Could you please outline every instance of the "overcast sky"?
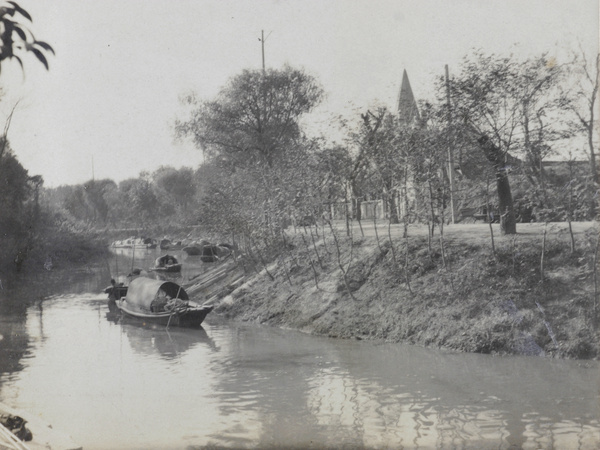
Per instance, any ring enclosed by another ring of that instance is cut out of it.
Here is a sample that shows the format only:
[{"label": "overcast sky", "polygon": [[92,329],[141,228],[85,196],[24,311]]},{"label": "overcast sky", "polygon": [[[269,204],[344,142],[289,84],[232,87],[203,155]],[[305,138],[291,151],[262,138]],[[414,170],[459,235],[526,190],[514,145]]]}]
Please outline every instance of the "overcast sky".
[{"label": "overcast sky", "polygon": [[2,70],[0,81],[5,92],[0,108],[3,120],[19,98],[8,137],[15,154],[31,175],[42,174],[48,187],[81,183],[91,179],[111,178],[118,182],[164,165],[196,167],[201,161],[201,152],[188,143],[174,143],[171,124],[183,110],[177,97],[192,90],[202,98],[212,99],[229,78],[248,68],[261,68],[261,30],[265,31],[266,66],[279,69],[286,63],[306,70],[320,81],[328,95],[317,116],[326,130],[331,114],[349,114],[355,108],[364,108],[375,103],[395,105],[403,70],[407,70],[416,100],[430,98],[433,76],[442,74],[447,63],[451,73],[463,56],[478,47],[488,53],[535,55],[547,51],[564,59],[565,50],[581,45],[591,56],[598,51],[598,0],[284,0],[176,0],[17,0],[33,17],[31,28],[37,38],[53,45],[57,55],[49,57],[49,73],[31,57],[25,59],[25,80],[16,66]]}]

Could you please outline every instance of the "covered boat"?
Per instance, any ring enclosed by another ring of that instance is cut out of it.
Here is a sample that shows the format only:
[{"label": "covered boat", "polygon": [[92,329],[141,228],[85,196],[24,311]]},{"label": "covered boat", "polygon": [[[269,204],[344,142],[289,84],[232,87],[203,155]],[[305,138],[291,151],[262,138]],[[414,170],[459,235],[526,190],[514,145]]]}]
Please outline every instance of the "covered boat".
[{"label": "covered boat", "polygon": [[200,257],[201,261],[206,262],[217,262],[222,260],[226,258],[231,255],[231,250],[227,247],[219,245],[210,244],[204,246]]},{"label": "covered boat", "polygon": [[166,254],[161,256],[155,260],[155,266],[151,270],[155,271],[164,272],[181,272],[182,264],[178,262],[176,258],[172,255]]},{"label": "covered boat", "polygon": [[150,322],[167,325],[187,327],[198,327],[212,310],[213,306],[203,306],[190,300],[186,291],[179,284],[169,281],[156,280],[144,277],[140,277],[131,281],[128,287],[126,296],[120,299],[109,296],[109,308],[114,308],[126,315]]}]

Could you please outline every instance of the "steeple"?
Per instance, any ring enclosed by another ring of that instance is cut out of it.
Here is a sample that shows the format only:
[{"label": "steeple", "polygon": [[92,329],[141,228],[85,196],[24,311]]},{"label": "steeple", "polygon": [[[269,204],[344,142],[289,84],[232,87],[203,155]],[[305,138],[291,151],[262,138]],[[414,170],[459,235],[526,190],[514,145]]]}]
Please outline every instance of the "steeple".
[{"label": "steeple", "polygon": [[398,98],[398,115],[402,123],[406,125],[414,125],[420,118],[418,108],[410,84],[406,70],[404,69],[401,86]]}]

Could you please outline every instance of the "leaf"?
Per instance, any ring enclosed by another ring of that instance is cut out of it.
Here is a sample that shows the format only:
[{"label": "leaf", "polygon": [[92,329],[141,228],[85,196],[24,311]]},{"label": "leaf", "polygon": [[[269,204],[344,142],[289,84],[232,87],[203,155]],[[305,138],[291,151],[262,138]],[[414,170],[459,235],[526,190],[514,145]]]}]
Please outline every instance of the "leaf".
[{"label": "leaf", "polygon": [[31,50],[40,61],[45,66],[48,71],[49,69],[49,67],[47,61],[45,57],[40,50],[39,50],[35,48],[31,48]]},{"label": "leaf", "polygon": [[19,63],[24,74],[24,69],[22,61],[18,56],[14,55],[13,54],[12,58],[16,59]]},{"label": "leaf", "polygon": [[26,36],[25,31],[19,26],[20,25],[15,23],[13,28],[14,30],[19,36],[23,41],[26,41]]},{"label": "leaf", "polygon": [[41,47],[45,50],[50,52],[55,55],[55,52],[51,46],[45,42],[41,41],[35,41],[34,44],[37,45]]},{"label": "leaf", "polygon": [[21,15],[27,19],[32,22],[32,19],[28,12],[21,7],[15,2],[11,1],[8,1],[9,4],[13,5],[15,11],[20,13]]}]

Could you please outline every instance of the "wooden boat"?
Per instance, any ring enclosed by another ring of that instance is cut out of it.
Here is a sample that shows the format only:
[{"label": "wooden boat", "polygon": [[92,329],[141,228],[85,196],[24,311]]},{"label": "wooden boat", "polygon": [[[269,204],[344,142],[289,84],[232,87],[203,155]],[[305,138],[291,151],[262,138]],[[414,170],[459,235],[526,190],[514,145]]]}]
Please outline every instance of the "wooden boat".
[{"label": "wooden boat", "polygon": [[126,296],[128,288],[122,283],[117,284],[115,280],[111,278],[111,286],[105,288],[104,292],[109,295],[109,298],[113,298],[116,300],[120,299]]},{"label": "wooden boat", "polygon": [[191,256],[196,256],[201,254],[202,252],[202,247],[195,245],[190,245],[182,248],[182,250]]},{"label": "wooden boat", "polygon": [[155,239],[147,238],[139,238],[132,237],[122,240],[118,240],[111,243],[110,247],[113,248],[139,249],[153,249],[157,247],[157,242]]},{"label": "wooden boat", "polygon": [[231,251],[229,247],[218,245],[211,245],[206,245],[202,248],[202,252],[200,257],[201,261],[206,262],[217,262],[222,260],[226,258],[231,255]]},{"label": "wooden boat", "polygon": [[178,262],[176,258],[172,255],[166,254],[161,256],[155,260],[155,266],[149,270],[160,272],[170,272],[172,273],[181,272],[182,264]]},{"label": "wooden boat", "polygon": [[109,310],[119,311],[124,315],[150,322],[162,324],[169,326],[199,327],[205,318],[212,310],[213,306],[204,306],[190,300],[186,291],[178,284],[170,281],[156,280],[144,277],[140,277],[131,281],[127,289],[125,297],[118,299],[109,292]]}]

